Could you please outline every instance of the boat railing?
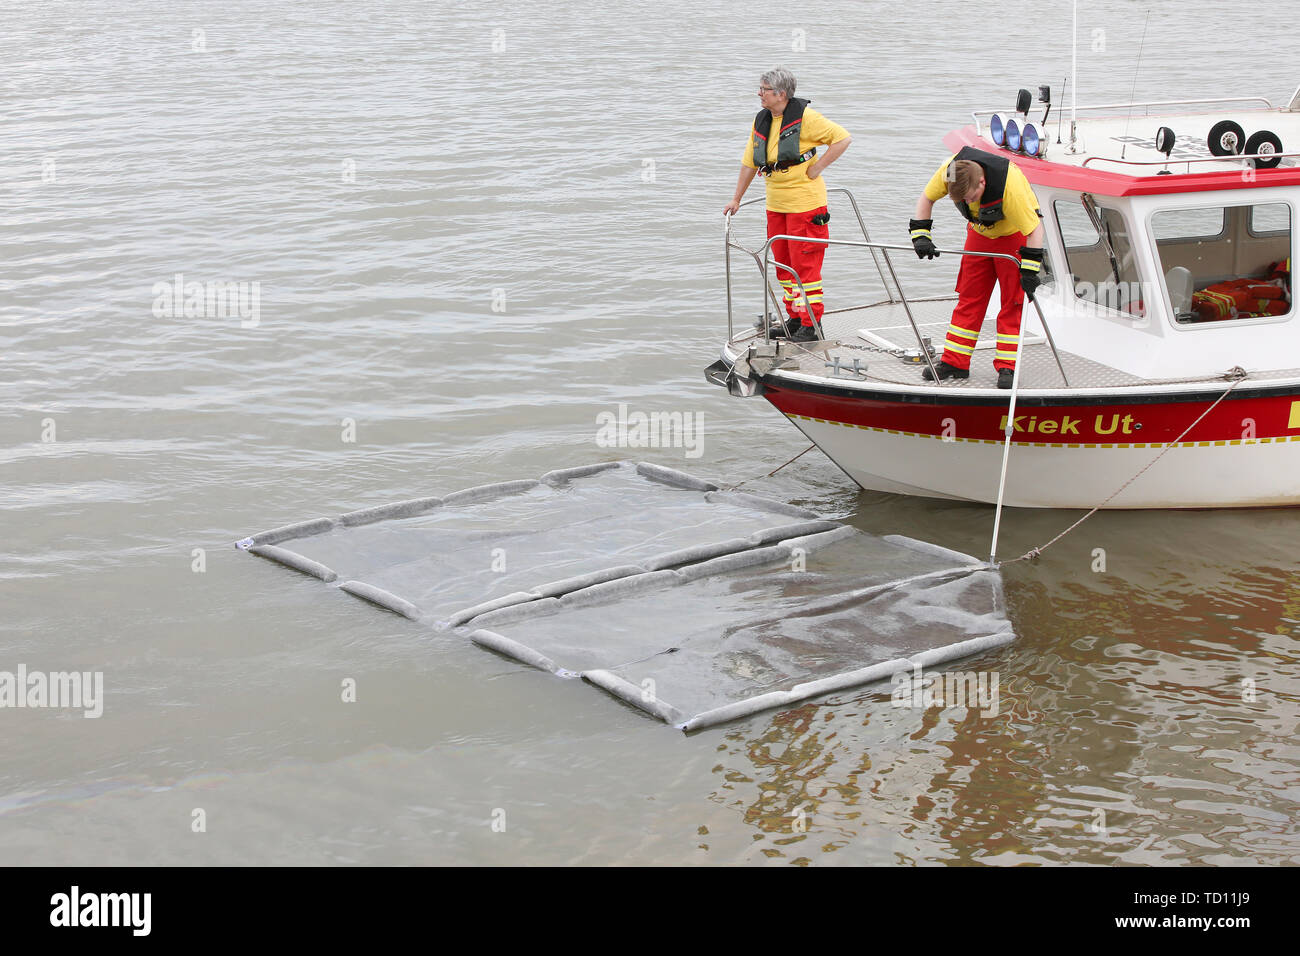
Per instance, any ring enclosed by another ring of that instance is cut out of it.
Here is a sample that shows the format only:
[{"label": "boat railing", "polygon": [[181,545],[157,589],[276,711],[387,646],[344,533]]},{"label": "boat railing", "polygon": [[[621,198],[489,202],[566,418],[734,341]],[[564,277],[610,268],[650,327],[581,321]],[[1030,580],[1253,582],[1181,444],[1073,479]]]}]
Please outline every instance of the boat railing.
[{"label": "boat railing", "polygon": [[[1251,104],[1253,108],[1270,110],[1276,108],[1268,98],[1260,96],[1214,98],[1091,105],[1074,107],[1074,113],[1109,111],[1131,111],[1137,109],[1167,108],[1191,106],[1226,106],[1230,104]],[[983,135],[982,117],[988,118],[998,113],[1010,113],[1010,110],[984,109],[971,112],[977,134]],[[1063,111],[1067,108],[1062,104],[1056,108]]]},{"label": "boat railing", "polygon": [[1085,167],[1094,162],[1107,162],[1133,166],[1163,166],[1202,163],[1221,162],[1225,163],[1251,161],[1259,159],[1267,160],[1300,157],[1300,152],[1277,152],[1265,154],[1255,153],[1192,158],[1155,160],[1130,160],[1100,156],[1088,156],[1081,165]]},{"label": "boat railing", "polygon": [[[755,257],[757,263],[757,251],[748,249],[734,240],[731,231],[731,214],[725,214],[727,245],[726,255],[729,329],[729,338],[732,337],[731,314],[730,248],[735,247]],[[864,242],[870,243],[870,236],[860,209],[855,197],[846,187],[828,187],[827,193],[843,194],[850,203],[862,234]],[[889,302],[895,302],[894,292],[886,279],[877,250],[873,248],[870,252]],[[739,203],[739,208],[765,202],[765,197],[758,197]],[[780,264],[782,268],[789,270],[788,264]]]},{"label": "boat railing", "polygon": [[[867,249],[875,261],[891,303],[896,302],[902,306],[916,339],[920,355],[938,382],[934,361],[889,255],[890,251],[914,252],[913,246],[871,242],[855,200],[847,189],[836,189],[847,195],[852,203],[864,235],[864,240],[841,240],[789,235],[770,236],[759,250],[751,250],[736,241],[732,233],[732,213],[724,214],[724,239],[726,274],[728,341],[735,339],[730,249],[736,248],[753,257],[760,271],[763,293],[760,313],[764,344],[771,344],[771,325],[766,319],[770,299],[779,318],[783,307],[776,299],[768,280],[769,270],[775,268],[779,274],[787,274],[792,278],[808,316],[813,314],[810,301],[798,273],[788,264],[773,260],[770,247],[777,241],[798,242],[828,246],[842,246]],[[1070,386],[1049,326],[1036,298],[1030,294],[1030,299],[1038,315],[1052,353],[1065,385]],[[939,253],[960,256],[971,256],[1007,260],[1019,266],[1021,260],[1009,254],[967,250],[937,249]],[[759,198],[742,203],[741,207],[763,201]],[[885,277],[886,270],[892,280],[892,291]]]}]

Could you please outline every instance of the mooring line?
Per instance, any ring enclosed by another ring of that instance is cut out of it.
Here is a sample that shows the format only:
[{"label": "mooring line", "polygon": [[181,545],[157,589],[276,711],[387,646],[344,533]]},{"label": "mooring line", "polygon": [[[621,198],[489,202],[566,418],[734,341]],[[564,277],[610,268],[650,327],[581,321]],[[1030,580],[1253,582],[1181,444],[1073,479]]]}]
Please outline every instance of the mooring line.
[{"label": "mooring line", "polygon": [[721,490],[730,491],[736,490],[746,483],[764,478],[769,478],[810,451],[817,447],[816,443],[808,445],[808,447],[795,456],[765,475],[757,475],[733,485],[727,486]]},{"label": "mooring line", "polygon": [[999,569],[1005,565],[1039,557],[1041,553],[1073,531],[1109,503],[1155,464],[1169,450],[1178,444],[1220,403],[1242,382],[1246,380],[1247,373],[1238,365],[1226,374],[1237,376],[1229,387],[1194,421],[1174,440],[1166,444],[1156,456],[1108,497],[1071,525],[1044,544],[1027,552],[1019,557],[998,562],[992,566]]}]

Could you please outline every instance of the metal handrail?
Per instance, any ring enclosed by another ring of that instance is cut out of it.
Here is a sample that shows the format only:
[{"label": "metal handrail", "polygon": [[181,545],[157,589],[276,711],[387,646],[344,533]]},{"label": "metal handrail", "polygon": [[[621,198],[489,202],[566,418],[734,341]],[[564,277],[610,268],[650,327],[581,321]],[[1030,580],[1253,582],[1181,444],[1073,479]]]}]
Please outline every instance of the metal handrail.
[{"label": "metal handrail", "polygon": [[[860,209],[851,191],[843,187],[828,187],[828,193],[843,193],[851,205],[863,236],[864,241],[870,242],[870,236]],[[894,294],[884,274],[874,248],[870,251],[889,302],[895,302]],[[729,339],[733,334],[731,312],[730,277],[730,258],[728,249],[726,253],[728,303]],[[731,238],[731,224],[732,214],[726,213],[724,217],[724,237],[729,243]],[[898,281],[887,252],[881,252],[897,287]],[[737,204],[739,208],[765,201],[765,197],[756,197]],[[757,264],[757,254],[737,243],[736,247],[754,256]],[[779,312],[780,307],[776,302],[773,294],[773,304]],[[901,287],[899,291],[901,298]]]},{"label": "metal handrail", "polygon": [[[1196,105],[1215,105],[1231,103],[1262,103],[1264,109],[1272,109],[1276,108],[1268,98],[1259,96],[1196,99],[1165,101],[1156,101],[1141,103],[1106,104],[1076,107],[1075,111],[1111,110]],[[979,116],[991,116],[997,113],[1010,113],[1014,110],[985,109],[971,112],[978,135],[983,135]],[[1063,103],[1057,109],[1064,109]]]},{"label": "metal handrail", "polygon": [[[878,243],[861,243],[854,240],[838,240],[786,235],[778,235],[769,238],[763,247],[765,267],[769,260],[770,247],[776,240],[801,241],[815,244],[872,247],[882,250],[913,251],[913,247]],[[899,289],[902,304],[915,334],[921,354],[925,357],[935,381],[939,381],[933,362],[900,284]],[[1031,295],[1030,300],[1042,323],[1051,350],[1066,387],[1070,387],[1069,382],[1048,324],[1036,298]],[[1020,260],[1011,254],[966,250],[936,249],[937,252],[953,255],[972,256],[1007,260],[1019,266]],[[1018,365],[1020,352],[1018,340],[1017,345]],[[765,342],[769,340],[765,334]]]},{"label": "metal handrail", "polygon": [[[733,246],[751,255],[755,260],[756,267],[762,270],[757,254],[741,245],[732,241],[731,229],[732,213],[724,213],[724,251],[726,274],[725,273],[728,311],[728,341],[734,338],[730,259],[730,250]],[[738,210],[746,206],[765,201],[765,197],[757,197],[738,204]],[[765,287],[771,295],[773,303],[779,314],[780,306],[776,301],[774,293],[767,287],[766,272],[762,272]],[[767,298],[766,295],[762,315],[766,328]]]},{"label": "metal handrail", "polygon": [[[828,187],[828,192],[842,192],[849,200],[859,224],[865,242],[871,241],[865,222],[854,196],[846,187]],[[880,267],[880,262],[875,249],[871,249],[871,254],[881,279],[882,285],[891,303],[894,301],[893,294]],[[896,284],[897,278],[893,271],[892,264],[889,259],[887,252],[882,252]]]},{"label": "metal handrail", "polygon": [[1251,154],[1234,154],[1222,156],[1157,160],[1139,161],[1131,161],[1101,156],[1088,156],[1081,165],[1085,167],[1091,162],[1099,161],[1116,163],[1135,166],[1166,166],[1170,165],[1215,162],[1226,162],[1278,158],[1291,158],[1300,157],[1300,152],[1283,152],[1285,153]]},{"label": "metal handrail", "polygon": [[[813,311],[805,288],[797,272],[790,265],[770,259],[771,245],[778,240],[867,248],[871,253],[891,303],[895,301],[875,251],[880,251],[899,296],[899,302],[902,306],[916,337],[919,350],[936,382],[940,381],[935,366],[888,253],[890,251],[914,251],[914,247],[871,242],[866,226],[855,198],[847,188],[837,187],[832,191],[842,192],[848,197],[864,236],[864,241],[821,239],[811,237],[782,235],[768,237],[762,248],[762,261],[759,265],[759,252],[747,249],[732,237],[732,213],[724,213],[724,251],[726,270],[728,341],[734,339],[733,300],[731,282],[730,251],[733,246],[752,256],[760,270],[764,292],[761,312],[765,344],[771,343],[771,330],[766,318],[769,295],[779,312],[774,293],[767,281],[769,265],[790,274],[803,300],[805,310],[811,317]],[[1030,299],[1041,322],[1054,358],[1066,387],[1070,386],[1049,326],[1037,299],[1031,295]],[[1019,259],[1009,254],[961,250],[939,250],[952,255],[967,255],[1006,259],[1019,265]],[[739,204],[737,209],[763,201],[765,197],[756,197]]]},{"label": "metal handrail", "polygon": [[[730,265],[730,249],[733,247],[745,252],[752,257],[762,277],[766,294],[761,318],[763,322],[765,341],[769,341],[769,329],[766,319],[768,298],[778,315],[782,307],[776,298],[775,292],[766,281],[767,274],[757,252],[749,249],[734,240],[731,235],[730,224],[731,214],[725,214],[724,251],[726,266],[726,283],[728,307],[728,341],[734,338],[734,334]],[[811,312],[811,304],[797,272],[790,265],[773,260],[773,264],[779,269],[790,273],[798,285],[804,301],[805,310]]]},{"label": "metal handrail", "polygon": [[[933,359],[924,341],[900,283],[898,285],[900,301],[916,336],[920,353],[924,358],[936,384],[940,380]],[[776,236],[769,237],[763,248],[764,258],[764,275],[772,243],[780,239],[810,242],[814,244],[833,245],[859,245],[856,241],[844,240],[818,239],[810,237]],[[883,251],[891,248],[902,250],[901,246],[890,246],[868,242],[861,245],[878,247]],[[804,293],[805,305],[811,317],[813,313]],[[890,270],[897,284],[897,277],[890,262]],[[767,337],[769,331],[765,325],[765,342],[771,341]],[[802,284],[796,274],[796,280],[803,291]]]},{"label": "metal handrail", "polygon": [[[759,252],[748,249],[734,240],[731,234],[731,213],[724,213],[724,241],[727,273],[726,277],[728,301],[728,342],[734,338],[734,332],[730,278],[730,248],[735,247],[745,252],[753,257],[763,279],[765,291],[762,317],[765,344],[770,344],[770,327],[766,320],[766,309],[767,298],[770,294],[774,305],[780,312],[780,307],[775,300],[775,294],[766,281],[768,257],[772,241],[776,238],[792,238],[798,241],[805,240],[815,242],[821,241],[807,237],[770,237],[763,247],[763,261],[759,262]],[[791,275],[803,300],[804,309],[811,317],[812,313],[811,303],[801,279],[796,270],[789,265],[772,259],[770,263],[779,270],[783,270]],[[826,244],[848,244],[843,241],[827,240]],[[758,198],[740,204],[741,207],[760,201]],[[894,302],[891,294],[890,303]],[[854,201],[855,213],[857,208]],[[892,275],[892,262],[890,265]]]}]

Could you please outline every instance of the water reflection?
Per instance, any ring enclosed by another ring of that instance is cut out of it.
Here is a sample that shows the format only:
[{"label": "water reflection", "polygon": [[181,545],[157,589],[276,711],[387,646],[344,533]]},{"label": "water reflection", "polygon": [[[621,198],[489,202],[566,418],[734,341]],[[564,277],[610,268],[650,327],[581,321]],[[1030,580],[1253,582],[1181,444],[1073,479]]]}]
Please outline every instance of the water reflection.
[{"label": "water reflection", "polygon": [[[1296,861],[1294,811],[1300,795],[1300,749],[1294,745],[1300,676],[1295,640],[1300,633],[1300,570],[1265,563],[1240,567],[1188,552],[1186,561],[1147,562],[1129,575],[1075,573],[1075,560],[1092,552],[1075,546],[1053,557],[1006,573],[1005,588],[1018,643],[998,653],[954,665],[953,669],[1000,672],[999,713],[986,717],[976,708],[897,708],[879,687],[850,699],[810,704],[778,714],[756,728],[731,730],[712,799],[738,808],[761,854],[791,864],[842,851],[845,862],[1167,864]],[[1286,553],[1292,519],[1207,515],[1199,530],[1180,516],[1128,517],[1128,522],[1169,531],[1171,524],[1199,539],[1216,531],[1255,537],[1256,554]],[[1098,530],[1115,552],[1115,519]],[[1181,543],[1165,534],[1164,548],[1173,554]]]}]

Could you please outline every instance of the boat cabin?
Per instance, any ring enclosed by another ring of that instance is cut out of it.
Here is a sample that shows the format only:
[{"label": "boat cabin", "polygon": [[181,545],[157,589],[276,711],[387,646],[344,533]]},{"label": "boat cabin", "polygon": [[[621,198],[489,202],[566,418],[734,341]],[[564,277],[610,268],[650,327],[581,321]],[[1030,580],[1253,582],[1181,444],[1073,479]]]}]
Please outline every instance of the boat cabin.
[{"label": "boat cabin", "polygon": [[1084,107],[1075,121],[1062,117],[1034,129],[1035,156],[1009,147],[1005,114],[977,111],[974,124],[951,133],[944,142],[954,152],[967,145],[1009,157],[1027,175],[1039,200],[1045,224],[1045,282],[1038,295],[1058,348],[1148,380],[1212,374],[1236,364],[1248,368],[1293,368],[1300,364],[1300,324],[1295,321],[1290,275],[1300,191],[1300,93],[1282,110],[1258,99]]}]

